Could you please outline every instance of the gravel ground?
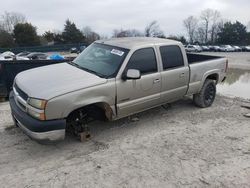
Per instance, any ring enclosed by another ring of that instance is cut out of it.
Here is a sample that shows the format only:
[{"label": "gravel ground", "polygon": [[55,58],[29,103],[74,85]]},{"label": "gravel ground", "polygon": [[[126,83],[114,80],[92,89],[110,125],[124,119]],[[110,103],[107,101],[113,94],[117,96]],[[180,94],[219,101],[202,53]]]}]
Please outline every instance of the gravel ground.
[{"label": "gravel ground", "polygon": [[241,107],[242,103],[250,106],[250,102],[239,99],[234,99],[218,96],[211,108],[201,109],[193,106],[192,101],[188,98],[173,104],[167,109],[160,107],[138,114],[139,121],[131,121],[127,118],[114,122],[103,123],[99,122],[92,124],[93,137],[90,141],[82,143],[69,136],[62,142],[50,145],[41,145],[31,140],[18,129],[12,125],[8,103],[0,103],[0,179],[1,187],[103,187],[210,187],[250,187],[250,119],[243,116],[248,110]]}]

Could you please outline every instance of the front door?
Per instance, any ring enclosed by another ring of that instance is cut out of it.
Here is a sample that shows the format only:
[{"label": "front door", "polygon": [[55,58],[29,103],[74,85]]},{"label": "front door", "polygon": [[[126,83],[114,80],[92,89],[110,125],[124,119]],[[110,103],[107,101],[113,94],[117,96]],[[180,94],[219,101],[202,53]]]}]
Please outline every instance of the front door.
[{"label": "front door", "polygon": [[140,49],[134,52],[129,61],[125,69],[125,71],[129,69],[138,69],[141,73],[141,78],[136,80],[121,80],[117,81],[117,103],[118,117],[122,117],[141,111],[154,107],[160,103],[161,78],[160,72],[159,74],[158,70],[157,61],[156,62],[155,52],[153,48],[143,48],[145,49]]}]

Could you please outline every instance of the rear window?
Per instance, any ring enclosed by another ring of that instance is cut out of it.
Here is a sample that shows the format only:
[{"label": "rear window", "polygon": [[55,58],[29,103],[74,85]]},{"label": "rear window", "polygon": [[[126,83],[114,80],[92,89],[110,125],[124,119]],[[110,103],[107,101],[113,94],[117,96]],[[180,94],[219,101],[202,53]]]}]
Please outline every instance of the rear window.
[{"label": "rear window", "polygon": [[162,46],[161,48],[160,46],[160,51],[162,59],[163,67],[164,70],[167,69],[179,67],[184,66],[184,63],[182,53],[179,47],[180,46]]}]

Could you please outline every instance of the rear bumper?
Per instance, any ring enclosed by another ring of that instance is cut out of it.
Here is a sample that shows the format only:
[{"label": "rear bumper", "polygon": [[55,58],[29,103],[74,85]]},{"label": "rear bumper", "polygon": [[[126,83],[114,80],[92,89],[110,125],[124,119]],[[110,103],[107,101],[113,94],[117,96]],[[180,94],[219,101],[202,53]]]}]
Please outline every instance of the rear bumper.
[{"label": "rear bumper", "polygon": [[13,118],[14,122],[18,125],[17,126],[21,128],[25,134],[26,134],[31,138],[37,141],[43,142],[47,142],[63,140],[65,138],[65,134],[66,120],[63,119],[61,120],[40,121],[30,116],[25,112],[20,109],[16,104],[13,96],[13,92],[10,93],[9,101]]}]

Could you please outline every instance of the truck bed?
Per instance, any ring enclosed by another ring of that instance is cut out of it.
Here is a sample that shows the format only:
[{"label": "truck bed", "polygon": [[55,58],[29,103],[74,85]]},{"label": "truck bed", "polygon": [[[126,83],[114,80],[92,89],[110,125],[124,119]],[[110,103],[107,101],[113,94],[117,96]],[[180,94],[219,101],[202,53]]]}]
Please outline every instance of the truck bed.
[{"label": "truck bed", "polygon": [[197,54],[187,53],[187,57],[190,69],[190,77],[189,88],[187,94],[189,95],[194,94],[199,92],[204,82],[204,79],[209,75],[211,75],[216,78],[218,83],[222,81],[226,75],[227,59],[223,57],[204,55]]},{"label": "truck bed", "polygon": [[191,64],[205,62],[209,60],[213,60],[223,58],[223,57],[216,56],[206,55],[197,54],[191,53],[187,53],[187,55],[188,63]]}]

